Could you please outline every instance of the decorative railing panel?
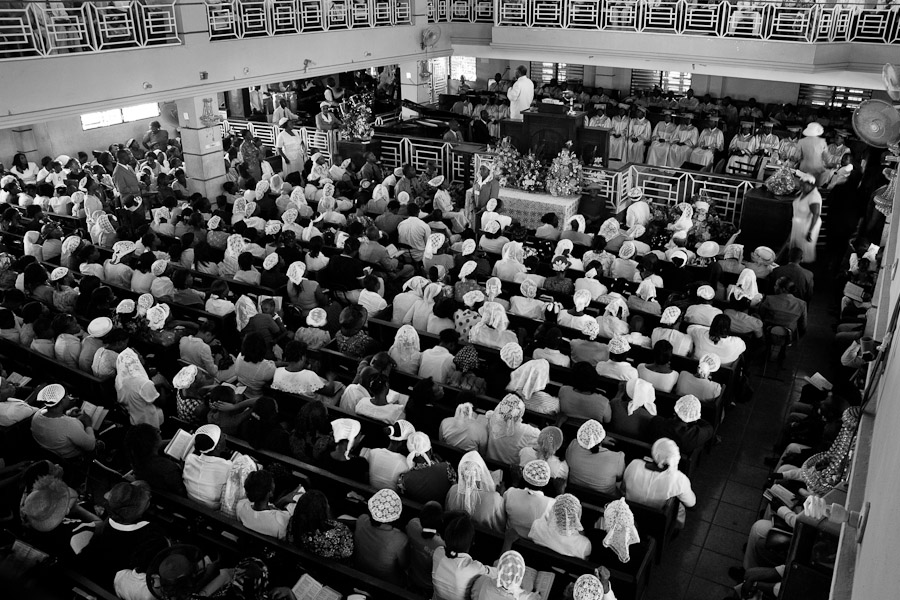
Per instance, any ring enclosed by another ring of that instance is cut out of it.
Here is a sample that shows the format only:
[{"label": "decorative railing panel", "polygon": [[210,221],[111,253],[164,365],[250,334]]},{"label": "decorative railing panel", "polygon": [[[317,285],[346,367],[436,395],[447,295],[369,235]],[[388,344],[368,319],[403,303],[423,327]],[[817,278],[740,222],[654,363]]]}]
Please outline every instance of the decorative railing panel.
[{"label": "decorative railing panel", "polygon": [[182,41],[176,26],[174,3],[149,6],[133,1],[101,4],[81,3],[77,7],[62,3],[28,3],[16,8],[0,7],[0,60],[64,55],[68,54],[102,52],[166,45],[180,45]]},{"label": "decorative railing panel", "polygon": [[412,25],[412,0],[232,0],[228,2],[206,5],[209,34],[211,40],[227,40],[261,36],[275,36],[314,32],[372,28],[389,26]]},{"label": "decorative railing panel", "polygon": [[[747,0],[711,2],[680,0],[494,0],[492,15],[496,26],[578,29],[687,35],[785,41],[803,43],[856,42],[888,44],[900,43],[900,10],[895,7],[872,7],[862,3],[842,3],[834,5],[763,0]],[[428,14],[429,22],[462,22],[474,20],[472,7],[481,4],[475,0],[430,0]],[[479,22],[488,15],[486,8],[477,10]],[[461,6],[456,16],[453,6]]]}]

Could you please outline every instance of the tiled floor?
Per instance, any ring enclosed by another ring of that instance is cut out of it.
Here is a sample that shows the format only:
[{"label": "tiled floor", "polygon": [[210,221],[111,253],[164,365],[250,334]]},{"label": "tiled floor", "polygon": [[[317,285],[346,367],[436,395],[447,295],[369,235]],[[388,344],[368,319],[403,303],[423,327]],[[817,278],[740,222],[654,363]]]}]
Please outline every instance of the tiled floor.
[{"label": "tiled floor", "polygon": [[798,393],[803,377],[826,367],[832,346],[834,314],[829,311],[830,291],[826,287],[830,278],[825,271],[816,274],[816,298],[810,309],[808,332],[799,345],[790,349],[783,368],[779,370],[774,363],[768,363],[764,371],[761,357],[751,365],[751,381],[756,393],[750,402],[731,406],[719,431],[723,441],[704,457],[691,482],[698,497],[698,506],[688,511],[686,528],[668,547],[661,563],[654,566],[645,600],[720,600],[730,595],[733,584],[727,573],[728,567],[740,565],[743,555],[742,547],[761,506],[763,488],[769,472],[762,460],[769,455],[780,430],[786,404]]}]

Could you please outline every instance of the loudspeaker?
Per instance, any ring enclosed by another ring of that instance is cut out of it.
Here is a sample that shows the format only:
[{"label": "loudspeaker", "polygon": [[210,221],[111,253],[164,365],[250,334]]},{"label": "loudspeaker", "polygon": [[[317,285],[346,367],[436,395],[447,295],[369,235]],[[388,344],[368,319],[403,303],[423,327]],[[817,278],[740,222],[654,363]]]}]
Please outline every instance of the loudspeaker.
[{"label": "loudspeaker", "polygon": [[697,171],[698,172],[702,170],[704,166],[700,164],[687,161],[685,161],[679,168],[683,170]]}]

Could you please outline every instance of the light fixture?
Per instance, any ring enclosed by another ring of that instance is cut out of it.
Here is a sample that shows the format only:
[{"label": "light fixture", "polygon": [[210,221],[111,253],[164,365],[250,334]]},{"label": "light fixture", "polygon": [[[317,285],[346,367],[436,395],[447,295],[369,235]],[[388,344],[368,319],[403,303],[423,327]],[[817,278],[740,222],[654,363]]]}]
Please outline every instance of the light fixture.
[{"label": "light fixture", "polygon": [[366,57],[371,57],[372,55],[372,53],[367,51],[367,52],[364,53],[365,58]]},{"label": "light fixture", "polygon": [[153,87],[151,83],[146,81],[142,83],[143,90],[144,89],[150,89]]},{"label": "light fixture", "polygon": [[414,82],[411,72],[406,72],[405,75],[408,80],[412,82],[413,80]]},{"label": "light fixture", "polygon": [[213,98],[203,98],[203,111],[199,118],[200,122],[206,127],[212,127],[217,125],[224,120],[222,116],[213,112],[212,106]]},{"label": "light fixture", "polygon": [[246,76],[247,75],[250,73],[250,68],[248,67],[244,67],[243,72]]}]

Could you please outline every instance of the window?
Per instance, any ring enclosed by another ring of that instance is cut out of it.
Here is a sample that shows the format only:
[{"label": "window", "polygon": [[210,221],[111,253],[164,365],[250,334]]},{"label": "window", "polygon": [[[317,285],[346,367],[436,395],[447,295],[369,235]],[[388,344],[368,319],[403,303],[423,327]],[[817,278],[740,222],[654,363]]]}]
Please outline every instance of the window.
[{"label": "window", "polygon": [[871,98],[872,91],[863,89],[805,84],[801,84],[798,100],[799,103],[832,108],[857,108],[863,101]]},{"label": "window", "polygon": [[685,72],[644,70],[632,69],[631,90],[632,94],[639,90],[643,90],[648,91],[658,85],[663,92],[673,91],[677,94],[684,94],[691,87],[692,73]]},{"label": "window", "polygon": [[583,65],[567,63],[539,62],[530,62],[530,78],[539,83],[548,83],[551,79],[556,79],[558,83],[569,82],[581,83],[583,79],[584,71]]},{"label": "window", "polygon": [[464,76],[466,80],[470,82],[475,80],[477,76],[476,69],[476,58],[472,57],[456,56],[450,57],[450,75],[451,79],[458,80],[460,76]]},{"label": "window", "polygon": [[114,109],[81,115],[82,127],[84,131],[129,122],[150,118],[158,117],[160,112],[158,103],[144,104],[121,108]]}]

